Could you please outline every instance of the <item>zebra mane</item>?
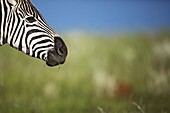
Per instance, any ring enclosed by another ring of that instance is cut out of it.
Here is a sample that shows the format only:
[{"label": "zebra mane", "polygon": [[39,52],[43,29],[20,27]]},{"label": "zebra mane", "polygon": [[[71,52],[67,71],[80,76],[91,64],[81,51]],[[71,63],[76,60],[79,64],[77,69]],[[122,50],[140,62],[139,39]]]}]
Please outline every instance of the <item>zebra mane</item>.
[{"label": "zebra mane", "polygon": [[7,0],[11,3],[20,3],[24,1],[32,2],[30,1],[32,0]]},{"label": "zebra mane", "polygon": [[29,1],[30,2],[32,0],[14,0],[18,3],[19,3],[23,1]]},{"label": "zebra mane", "polygon": [[13,0],[15,1],[19,3],[19,2],[26,1],[31,1],[29,0]]},{"label": "zebra mane", "polygon": [[10,3],[15,5],[17,3],[23,3],[21,2],[26,1],[31,2],[31,0],[8,0],[9,3],[10,1]]}]

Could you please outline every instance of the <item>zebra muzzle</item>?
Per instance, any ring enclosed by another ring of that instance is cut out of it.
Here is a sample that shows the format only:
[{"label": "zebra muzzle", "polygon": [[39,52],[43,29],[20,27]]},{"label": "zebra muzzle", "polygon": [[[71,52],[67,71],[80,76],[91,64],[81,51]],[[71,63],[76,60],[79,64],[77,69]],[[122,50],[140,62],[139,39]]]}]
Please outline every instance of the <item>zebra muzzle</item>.
[{"label": "zebra muzzle", "polygon": [[48,66],[55,66],[61,64],[63,64],[65,61],[65,57],[61,56],[58,54],[57,55],[57,51],[53,48],[54,49],[50,49],[47,54],[47,58],[46,63]]},{"label": "zebra muzzle", "polygon": [[67,48],[63,40],[59,37],[55,37],[54,44],[55,42],[54,48],[48,50],[47,54],[47,58],[46,63],[48,66],[54,66],[59,65],[64,63],[67,55]]}]

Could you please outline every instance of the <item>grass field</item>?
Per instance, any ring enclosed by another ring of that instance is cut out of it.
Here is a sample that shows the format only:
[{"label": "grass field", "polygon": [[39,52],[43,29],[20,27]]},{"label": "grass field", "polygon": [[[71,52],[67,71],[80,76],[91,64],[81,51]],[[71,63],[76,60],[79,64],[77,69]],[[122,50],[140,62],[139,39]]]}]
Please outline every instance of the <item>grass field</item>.
[{"label": "grass field", "polygon": [[28,56],[6,45],[0,48],[0,113],[170,113],[170,97],[169,99],[170,89],[170,35],[166,34],[159,34],[151,37],[145,34],[137,34],[118,36],[113,37],[91,36],[86,35],[78,38],[66,38],[65,40],[69,50],[69,54],[66,62],[64,65],[57,67],[49,67],[42,61]]}]

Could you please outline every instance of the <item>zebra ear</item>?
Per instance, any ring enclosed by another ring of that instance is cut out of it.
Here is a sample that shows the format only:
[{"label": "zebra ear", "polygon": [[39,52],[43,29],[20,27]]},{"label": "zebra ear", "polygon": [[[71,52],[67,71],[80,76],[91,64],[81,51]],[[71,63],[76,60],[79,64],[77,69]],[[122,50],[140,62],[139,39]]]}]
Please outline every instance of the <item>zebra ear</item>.
[{"label": "zebra ear", "polygon": [[15,6],[17,3],[17,1],[15,0],[8,0],[9,3]]}]

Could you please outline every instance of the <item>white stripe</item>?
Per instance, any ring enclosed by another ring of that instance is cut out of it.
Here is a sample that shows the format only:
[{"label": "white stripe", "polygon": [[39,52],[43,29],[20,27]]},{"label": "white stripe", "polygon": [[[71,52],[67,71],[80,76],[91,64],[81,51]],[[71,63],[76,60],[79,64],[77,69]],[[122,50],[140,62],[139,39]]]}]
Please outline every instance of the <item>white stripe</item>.
[{"label": "white stripe", "polygon": [[4,8],[4,4],[2,0],[1,1],[1,6],[2,10],[1,8],[2,15],[1,20],[2,18],[1,27],[1,33],[0,31],[1,35],[0,33],[1,39],[0,37],[1,41],[0,39],[1,43],[0,41],[1,46],[3,43],[3,37],[4,33],[3,35],[3,30],[4,18],[4,14],[5,16],[4,11],[5,13]]},{"label": "white stripe", "polygon": [[[17,48],[19,48],[19,44],[23,37],[21,37],[24,29],[23,27],[25,26],[21,25],[23,26],[19,26],[23,28],[20,29],[22,30],[18,32],[20,32],[18,36],[19,37],[15,37],[15,39],[13,41],[13,46]],[[16,38],[18,39],[15,41],[17,42],[14,42]]]},{"label": "white stripe", "polygon": [[[8,38],[7,42],[10,43],[10,40],[14,37],[11,37],[14,33],[15,34],[16,34],[15,29],[18,28],[18,24],[16,23],[18,23],[18,19],[16,19],[17,17],[15,13],[14,17],[15,19],[14,26],[12,26],[11,30],[12,28],[12,33],[10,34],[11,36],[9,37]],[[17,31],[18,31],[18,30],[17,29]]]},{"label": "white stripe", "polygon": [[[43,53],[47,53],[47,52],[49,48],[42,48],[35,51],[35,57],[38,57],[38,52],[42,50],[44,50]],[[42,57],[42,53],[40,53],[40,59]]]}]

